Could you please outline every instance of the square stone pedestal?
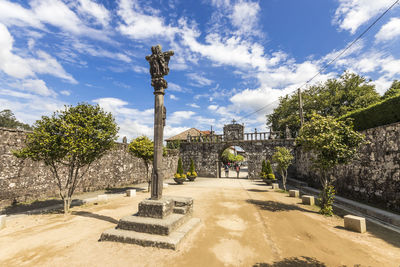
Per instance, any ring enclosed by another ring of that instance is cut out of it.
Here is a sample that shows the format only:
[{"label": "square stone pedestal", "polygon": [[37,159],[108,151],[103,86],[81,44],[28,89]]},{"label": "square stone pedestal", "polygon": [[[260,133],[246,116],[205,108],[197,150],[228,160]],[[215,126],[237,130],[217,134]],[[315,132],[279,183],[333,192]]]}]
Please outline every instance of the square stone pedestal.
[{"label": "square stone pedestal", "polygon": [[289,196],[292,197],[297,197],[295,198],[299,197],[300,193],[299,194],[299,190],[289,190]]},{"label": "square stone pedestal", "polygon": [[315,200],[314,196],[307,195],[303,195],[302,198],[302,204],[307,205],[313,205],[315,204]]},{"label": "square stone pedestal", "polygon": [[171,249],[176,249],[182,240],[194,227],[200,223],[200,219],[192,218],[193,204],[193,199],[185,197],[172,197],[166,196],[158,200],[146,199],[139,203],[139,209],[138,213],[133,215],[122,218],[115,229],[110,229],[102,233],[100,241],[112,241],[136,244],[143,246],[150,246]]},{"label": "square stone pedestal", "polygon": [[277,183],[272,183],[272,189],[279,189],[279,184]]},{"label": "square stone pedestal", "polygon": [[357,216],[351,215],[348,215],[344,216],[344,225],[345,229],[351,230],[357,232],[362,233],[366,232],[366,222],[365,218]]}]

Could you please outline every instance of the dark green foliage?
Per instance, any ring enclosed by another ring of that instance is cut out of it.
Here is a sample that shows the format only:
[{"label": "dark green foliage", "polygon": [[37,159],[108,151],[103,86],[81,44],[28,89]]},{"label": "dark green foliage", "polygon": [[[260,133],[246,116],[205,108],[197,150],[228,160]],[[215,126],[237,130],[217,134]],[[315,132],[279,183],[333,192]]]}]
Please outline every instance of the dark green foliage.
[{"label": "dark green foliage", "polygon": [[345,120],[349,118],[353,119],[354,129],[359,131],[363,130],[393,123],[400,121],[400,94],[387,98],[379,102],[362,109],[356,110],[345,115],[339,118],[339,120]]},{"label": "dark green foliage", "polygon": [[32,128],[30,125],[19,122],[15,117],[12,111],[7,109],[0,111],[0,127],[17,129],[32,130]]},{"label": "dark green foliage", "polygon": [[391,86],[384,94],[382,98],[383,99],[387,99],[387,98],[395,96],[400,94],[400,81],[396,80],[394,80]]},{"label": "dark green foliage", "polygon": [[177,169],[177,173],[181,175],[181,177],[184,171],[183,170],[182,159],[180,158],[179,157]]},{"label": "dark green foliage", "polygon": [[273,174],[272,165],[271,167],[271,163],[268,159],[266,162],[266,168],[265,170],[266,174]]},{"label": "dark green foliage", "polygon": [[322,189],[320,194],[319,201],[321,204],[321,208],[320,213],[327,216],[332,216],[333,214],[333,210],[332,206],[334,201],[335,190],[333,186],[331,185],[330,185]]},{"label": "dark green foliage", "polygon": [[41,120],[36,121],[33,127],[33,132],[28,134],[25,143],[26,147],[18,151],[14,151],[14,155],[20,158],[29,158],[35,161],[43,161],[45,165],[49,167],[56,180],[56,183],[59,188],[61,197],[64,201],[64,211],[68,212],[71,202],[71,198],[76,187],[82,179],[84,175],[89,169],[90,164],[101,157],[114,146],[118,128],[111,113],[107,113],[101,109],[98,105],[94,106],[87,104],[79,104],[76,106],[66,106],[65,110],[55,112],[52,117],[43,116]]},{"label": "dark green foliage", "polygon": [[173,141],[168,141],[167,144],[167,148],[170,149],[179,149],[180,147],[180,140],[171,140]]},{"label": "dark green foliage", "polygon": [[[353,73],[345,72],[339,78],[327,80],[325,83],[313,86],[302,92],[303,106],[305,121],[309,121],[313,112],[325,116],[339,117],[349,112],[369,105],[377,102],[380,98],[379,94],[375,91],[375,87],[363,77]],[[267,124],[272,126],[273,130],[284,132],[287,124],[292,133],[299,131],[300,127],[298,96],[297,93],[290,96],[281,97],[278,107],[274,109],[273,113],[267,116]]]},{"label": "dark green foliage", "polygon": [[262,161],[262,166],[261,171],[265,173],[267,173],[266,164],[265,160]]},{"label": "dark green foliage", "polygon": [[190,165],[189,172],[191,173],[195,172],[195,169],[194,162],[191,158],[190,160]]}]

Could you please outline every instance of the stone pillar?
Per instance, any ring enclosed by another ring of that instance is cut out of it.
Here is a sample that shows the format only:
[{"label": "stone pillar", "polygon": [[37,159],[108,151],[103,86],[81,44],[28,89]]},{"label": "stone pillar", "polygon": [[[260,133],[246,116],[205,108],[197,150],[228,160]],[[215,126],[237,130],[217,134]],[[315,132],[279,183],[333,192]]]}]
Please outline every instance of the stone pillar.
[{"label": "stone pillar", "polygon": [[163,127],[164,129],[163,122],[164,98],[164,90],[162,87],[158,90],[155,90],[154,94],[155,96],[155,102],[154,125],[154,151],[153,170],[153,174],[151,186],[151,199],[160,199],[162,195],[163,181],[163,175],[161,170],[162,160],[162,155]]}]

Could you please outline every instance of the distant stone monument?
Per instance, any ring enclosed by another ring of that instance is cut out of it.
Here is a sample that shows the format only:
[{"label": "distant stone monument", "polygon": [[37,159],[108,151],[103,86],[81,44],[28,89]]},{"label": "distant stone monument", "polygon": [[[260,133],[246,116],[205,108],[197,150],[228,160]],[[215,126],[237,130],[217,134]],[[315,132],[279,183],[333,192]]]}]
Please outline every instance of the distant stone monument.
[{"label": "distant stone monument", "polygon": [[231,124],[225,125],[224,124],[223,130],[225,141],[242,140],[244,139],[244,126],[240,124],[239,124],[233,119]]},{"label": "distant stone monument", "polygon": [[162,198],[163,180],[161,169],[163,148],[162,149],[163,137],[163,130],[165,125],[166,115],[166,109],[164,105],[164,91],[168,85],[166,81],[163,77],[169,73],[168,62],[169,64],[170,57],[174,55],[173,51],[162,52],[160,44],[151,48],[153,54],[146,56],[146,60],[150,63],[151,84],[154,88],[155,101],[154,124],[154,151],[153,170],[151,182],[151,198],[156,200]]}]

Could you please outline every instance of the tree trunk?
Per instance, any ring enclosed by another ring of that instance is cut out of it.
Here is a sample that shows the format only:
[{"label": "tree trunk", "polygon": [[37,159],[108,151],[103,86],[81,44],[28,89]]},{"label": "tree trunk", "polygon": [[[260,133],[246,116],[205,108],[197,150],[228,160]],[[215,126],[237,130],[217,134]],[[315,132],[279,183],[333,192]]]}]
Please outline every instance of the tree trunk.
[{"label": "tree trunk", "polygon": [[64,214],[65,214],[69,213],[70,205],[70,199],[68,197],[64,197]]},{"label": "tree trunk", "polygon": [[281,170],[282,181],[284,190],[286,191],[286,177],[283,170]]}]

